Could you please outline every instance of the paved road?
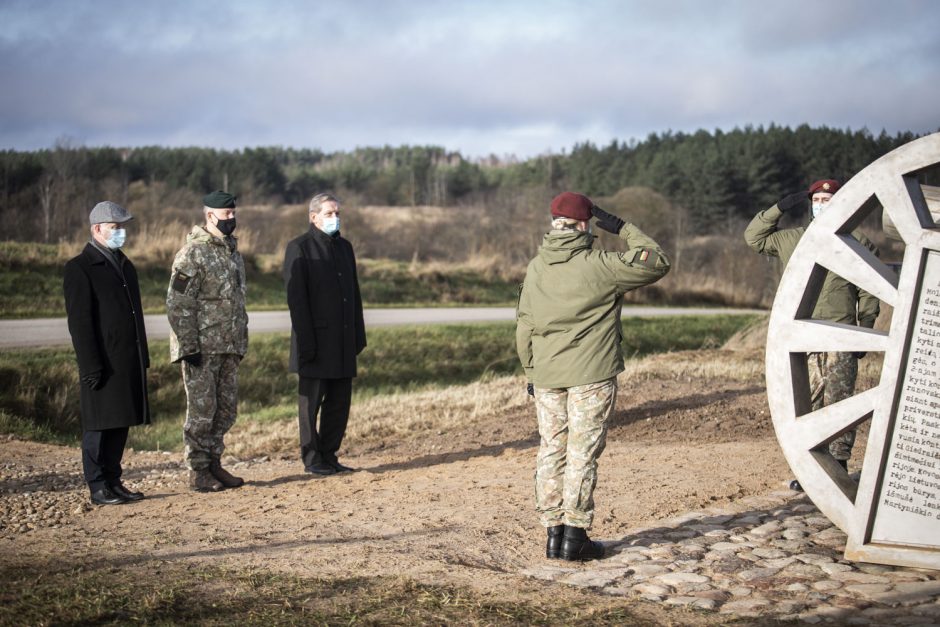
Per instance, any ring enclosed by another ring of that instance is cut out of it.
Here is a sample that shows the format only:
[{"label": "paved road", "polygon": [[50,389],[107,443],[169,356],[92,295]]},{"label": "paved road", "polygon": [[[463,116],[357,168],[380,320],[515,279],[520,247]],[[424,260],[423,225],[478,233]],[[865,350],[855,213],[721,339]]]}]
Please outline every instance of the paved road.
[{"label": "paved road", "polygon": [[[480,307],[476,308],[417,308],[365,309],[365,322],[367,327],[375,327],[401,325],[507,321],[514,320],[514,308]],[[0,320],[0,349],[47,346],[70,344],[70,337],[64,317],[16,320]],[[680,308],[654,307],[630,307],[623,310],[623,317],[633,317],[762,313],[757,310],[734,309]],[[291,330],[288,311],[249,311],[249,328],[252,333],[276,332]],[[166,339],[169,334],[169,325],[165,314],[144,316],[149,339]]]}]

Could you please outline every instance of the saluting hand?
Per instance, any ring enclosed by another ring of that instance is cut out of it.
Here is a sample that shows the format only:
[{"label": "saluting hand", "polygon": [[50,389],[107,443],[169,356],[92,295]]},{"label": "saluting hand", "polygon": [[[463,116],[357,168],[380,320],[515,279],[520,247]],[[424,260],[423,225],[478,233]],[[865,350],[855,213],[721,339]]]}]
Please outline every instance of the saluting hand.
[{"label": "saluting hand", "polygon": [[777,203],[777,207],[783,212],[787,212],[799,207],[805,207],[807,200],[806,193],[801,191],[790,194],[785,197]]},{"label": "saluting hand", "polygon": [[619,234],[626,221],[616,216],[605,211],[596,205],[592,205],[591,212],[597,221],[596,224],[600,228],[614,234]]}]

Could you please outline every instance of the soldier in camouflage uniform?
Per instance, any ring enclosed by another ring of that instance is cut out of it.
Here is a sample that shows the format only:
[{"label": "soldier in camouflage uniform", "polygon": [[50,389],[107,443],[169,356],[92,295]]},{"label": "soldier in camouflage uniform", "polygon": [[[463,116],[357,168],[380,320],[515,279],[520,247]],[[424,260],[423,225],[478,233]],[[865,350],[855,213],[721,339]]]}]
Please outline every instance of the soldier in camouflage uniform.
[{"label": "soldier in camouflage uniform", "polygon": [[[744,238],[750,247],[761,254],[780,257],[785,267],[805,231],[804,227],[778,230],[778,222],[786,212],[805,206],[807,199],[811,201],[812,218],[823,211],[841,184],[832,178],[814,182],[807,192],[798,192],[789,195],[772,207],[757,214],[746,229]],[[880,310],[879,301],[875,297],[831,272],[827,273],[812,315],[814,319],[872,328]],[[853,396],[858,369],[857,362],[865,353],[829,352],[807,354],[807,363],[809,374],[811,407],[813,411]],[[854,428],[829,443],[829,452],[846,471],[855,439]],[[857,229],[851,235],[877,255],[879,250]],[[795,478],[790,484],[791,489],[801,491],[802,487]]]},{"label": "soldier in camouflage uniform", "polygon": [[[594,520],[593,493],[597,478],[597,461],[605,446],[608,419],[614,407],[617,389],[616,375],[624,369],[620,326],[622,299],[626,292],[654,282],[669,272],[670,263],[660,246],[636,227],[596,207],[588,197],[565,191],[551,202],[552,230],[546,235],[536,257],[530,262],[521,291],[517,313],[516,347],[529,383],[529,393],[535,397],[541,442],[537,460],[536,481],[536,506],[542,525],[547,528],[546,557],[579,560],[600,559],[605,553],[602,545],[589,539],[586,532]],[[629,249],[624,253],[594,250],[588,223],[595,216],[598,227],[620,236]]]},{"label": "soldier in camouflage uniform", "polygon": [[187,237],[187,241],[175,257],[167,297],[167,312],[171,327],[170,348],[173,363],[182,362],[182,374],[187,396],[187,414],[183,429],[186,462],[190,469],[190,488],[202,492],[242,486],[244,481],[222,468],[220,460],[224,449],[223,437],[234,424],[237,413],[237,368],[248,348],[245,267],[232,233],[235,227],[235,196],[217,190],[203,197],[206,224],[195,226]]}]

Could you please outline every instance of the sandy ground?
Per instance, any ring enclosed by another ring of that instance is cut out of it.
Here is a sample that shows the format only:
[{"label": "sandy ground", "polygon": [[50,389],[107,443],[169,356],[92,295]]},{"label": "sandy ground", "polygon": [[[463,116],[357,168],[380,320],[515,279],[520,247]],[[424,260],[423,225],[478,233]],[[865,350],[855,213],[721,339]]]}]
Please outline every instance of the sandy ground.
[{"label": "sandy ground", "polygon": [[[229,460],[229,464],[249,482],[242,488],[214,494],[189,493],[178,454],[130,451],[125,458],[125,483],[146,492],[148,499],[136,504],[94,508],[86,505],[77,449],[12,440],[0,441],[0,524],[0,560],[74,560],[80,555],[103,567],[142,566],[158,570],[161,560],[205,562],[232,567],[250,566],[304,576],[402,575],[423,582],[466,586],[503,600],[523,599],[529,594],[567,594],[561,585],[534,582],[518,573],[543,560],[544,536],[533,508],[533,478],[537,439],[533,405],[523,402],[452,429],[413,433],[408,437],[351,442],[340,459],[360,471],[321,479],[306,474],[292,451],[251,460]],[[739,353],[701,350],[668,378],[625,373],[599,471],[593,538],[619,540],[632,528],[681,513],[780,489],[789,478],[789,470],[774,437],[762,383],[752,378],[684,376],[701,364],[740,359]],[[33,506],[33,530],[18,532],[30,499],[45,499]],[[39,510],[60,512],[44,522]]]}]

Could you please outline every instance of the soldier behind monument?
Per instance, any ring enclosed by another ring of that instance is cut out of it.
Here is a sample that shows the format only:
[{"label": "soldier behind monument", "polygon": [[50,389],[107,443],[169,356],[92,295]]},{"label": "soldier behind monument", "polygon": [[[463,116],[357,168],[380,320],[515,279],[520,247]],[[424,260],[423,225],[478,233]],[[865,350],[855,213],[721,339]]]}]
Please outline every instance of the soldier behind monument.
[{"label": "soldier behind monument", "polygon": [[[840,187],[840,183],[832,178],[814,182],[806,192],[798,192],[788,195],[773,206],[757,214],[745,230],[744,238],[750,247],[761,254],[779,257],[785,267],[805,231],[802,227],[779,230],[778,223],[785,213],[804,208],[808,199],[811,203],[811,220],[820,214]],[[878,299],[832,272],[827,272],[812,315],[814,319],[872,328],[880,310]],[[853,396],[858,368],[857,361],[864,357],[865,353],[837,352],[807,353],[811,402],[813,411]],[[855,437],[855,430],[851,429],[828,444],[830,454],[847,472]],[[860,231],[856,230],[851,235],[878,256],[878,249]],[[802,487],[796,479],[790,482],[791,489],[802,492]]]},{"label": "soldier behind monument", "polygon": [[[547,530],[546,556],[571,560],[600,559],[604,554],[604,547],[586,536],[594,515],[593,493],[597,476],[597,461],[605,446],[607,422],[616,402],[617,374],[624,370],[620,330],[622,298],[626,292],[655,282],[668,272],[671,264],[659,245],[635,226],[598,208],[587,196],[566,191],[551,201],[552,230],[545,235],[537,256],[529,263],[519,297],[516,337],[518,354],[529,382],[527,391],[535,397],[541,443],[537,459],[536,482],[536,507],[542,524]],[[589,233],[589,222],[595,216],[598,227],[620,236],[629,249],[624,253],[593,250],[594,236]]]},{"label": "soldier behind monument", "polygon": [[171,326],[170,349],[173,363],[182,362],[181,369],[187,397],[187,412],[183,430],[186,463],[190,469],[190,486],[194,491],[205,492],[242,486],[243,479],[232,475],[221,466],[225,435],[234,424],[237,413],[237,370],[248,346],[245,267],[233,233],[236,226],[235,196],[222,191],[214,191],[203,198],[204,225],[195,225],[174,259],[167,296],[167,313]]}]

